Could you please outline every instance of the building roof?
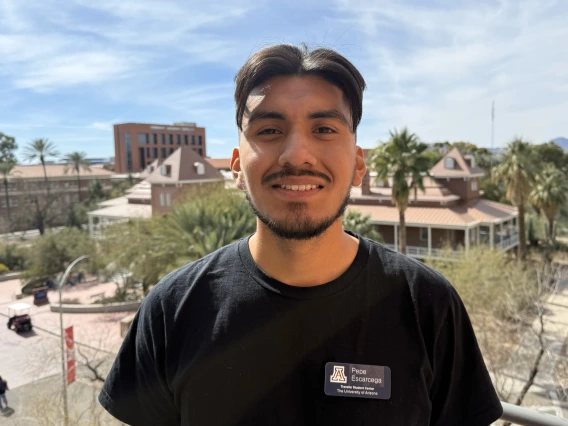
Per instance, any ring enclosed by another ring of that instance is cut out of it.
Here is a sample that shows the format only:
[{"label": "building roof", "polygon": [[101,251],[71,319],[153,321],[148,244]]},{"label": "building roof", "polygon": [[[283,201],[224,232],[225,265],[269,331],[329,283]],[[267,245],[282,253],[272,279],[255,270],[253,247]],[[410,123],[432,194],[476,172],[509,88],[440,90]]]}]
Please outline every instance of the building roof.
[{"label": "building roof", "polygon": [[115,219],[128,218],[134,218],[149,219],[152,215],[152,206],[148,204],[132,204],[127,202],[124,203],[106,207],[89,212],[88,215],[94,217]]},{"label": "building roof", "polygon": [[[498,222],[512,217],[517,214],[517,210],[510,206],[485,200],[477,200],[468,206],[436,207],[408,207],[405,213],[406,222],[408,226],[425,226],[430,225],[458,227],[465,227],[475,225],[479,223]],[[369,215],[374,223],[386,223],[399,224],[399,215],[398,210],[395,206],[381,205],[349,205],[347,210],[360,212],[364,215]]]},{"label": "building roof", "polygon": [[126,199],[130,202],[134,201],[139,203],[142,202],[151,203],[151,185],[148,181],[144,180],[135,185],[127,191]]},{"label": "building roof", "polygon": [[[475,165],[472,168],[461,153],[458,148],[452,148],[430,171],[430,175],[434,177],[454,178],[461,177],[483,176],[484,172],[483,170]],[[445,167],[445,160],[449,157],[454,158],[454,169],[449,169]],[[472,160],[472,156],[468,156],[468,159]]]},{"label": "building roof", "polygon": [[[433,179],[427,177],[423,179],[425,191],[417,190],[416,197],[416,201],[445,202],[455,201],[460,199],[460,197],[451,192],[449,189],[439,182]],[[392,190],[393,178],[387,178],[387,185],[381,187],[371,186],[370,189],[371,194],[367,195],[362,195],[362,191],[361,187],[353,187],[351,193],[351,198],[358,199],[368,199],[391,200],[392,196]],[[409,200],[410,202],[414,201],[414,194],[411,194]],[[374,179],[372,175],[370,179]]]},{"label": "building roof", "polygon": [[[9,176],[16,179],[25,179],[44,178],[44,172],[43,167],[40,163],[39,165],[16,165]],[[76,178],[75,172],[71,170],[65,173],[66,166],[63,164],[49,164],[45,166],[48,178],[67,178],[72,177]],[[110,178],[114,173],[111,171],[97,167],[91,167],[90,171],[80,170],[80,177],[106,177]]]},{"label": "building roof", "polygon": [[[151,184],[160,183],[170,183],[209,180],[223,180],[223,176],[205,159],[198,154],[189,146],[181,146],[174,151],[168,158],[164,160],[160,167],[153,171],[146,180]],[[200,175],[197,171],[199,163],[203,164],[204,173]],[[161,170],[165,167],[169,167],[169,171],[168,175],[163,175]]]},{"label": "building roof", "polygon": [[145,179],[151,175],[160,165],[162,161],[161,159],[157,159],[152,162],[152,163],[148,164],[144,170],[139,174],[139,178],[144,179]]},{"label": "building roof", "polygon": [[231,158],[206,158],[207,161],[214,167],[218,170],[229,170],[230,168]]}]

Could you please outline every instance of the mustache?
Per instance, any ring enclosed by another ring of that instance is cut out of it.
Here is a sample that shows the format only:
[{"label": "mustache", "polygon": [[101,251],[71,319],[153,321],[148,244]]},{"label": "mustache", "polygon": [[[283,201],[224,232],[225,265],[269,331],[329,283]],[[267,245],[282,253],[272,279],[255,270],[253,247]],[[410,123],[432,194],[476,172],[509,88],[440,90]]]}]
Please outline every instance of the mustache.
[{"label": "mustache", "polygon": [[326,183],[331,183],[331,179],[323,173],[315,171],[302,169],[292,168],[286,168],[275,173],[265,176],[262,180],[262,184],[267,184],[275,180],[283,179],[290,176],[308,176],[315,177],[323,179]]}]

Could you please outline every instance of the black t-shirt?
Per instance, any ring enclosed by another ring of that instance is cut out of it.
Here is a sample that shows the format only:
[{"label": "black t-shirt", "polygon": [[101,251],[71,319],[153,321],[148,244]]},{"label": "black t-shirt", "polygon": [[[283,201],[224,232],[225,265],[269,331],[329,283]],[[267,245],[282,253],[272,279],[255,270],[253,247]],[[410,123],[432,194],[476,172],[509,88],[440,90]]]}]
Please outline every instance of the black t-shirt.
[{"label": "black t-shirt", "polygon": [[[255,263],[248,248],[248,238],[223,248],[166,276],[146,297],[130,329],[99,397],[101,404],[118,419],[133,425],[304,425],[473,426],[488,425],[501,416],[502,410],[483,361],[469,318],[456,291],[440,274],[418,262],[359,236],[359,249],[351,266],[339,278],[323,285],[306,288],[289,286],[267,276]],[[386,400],[331,396],[324,394],[325,366],[329,362],[349,363],[390,367],[391,372],[391,397]]]}]

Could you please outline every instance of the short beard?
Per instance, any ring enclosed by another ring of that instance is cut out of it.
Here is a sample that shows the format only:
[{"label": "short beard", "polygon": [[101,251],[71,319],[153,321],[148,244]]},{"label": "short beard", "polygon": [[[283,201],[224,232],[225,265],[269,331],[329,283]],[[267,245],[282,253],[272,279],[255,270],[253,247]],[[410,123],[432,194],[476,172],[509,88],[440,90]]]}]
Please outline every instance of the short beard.
[{"label": "short beard", "polygon": [[307,207],[302,203],[290,203],[289,212],[287,219],[283,221],[278,222],[259,211],[255,206],[244,182],[243,186],[246,198],[253,212],[268,228],[276,237],[286,240],[306,241],[320,236],[338,219],[342,217],[348,205],[351,186],[348,190],[347,193],[335,214],[323,219],[319,223],[307,218],[302,218],[302,211]]}]

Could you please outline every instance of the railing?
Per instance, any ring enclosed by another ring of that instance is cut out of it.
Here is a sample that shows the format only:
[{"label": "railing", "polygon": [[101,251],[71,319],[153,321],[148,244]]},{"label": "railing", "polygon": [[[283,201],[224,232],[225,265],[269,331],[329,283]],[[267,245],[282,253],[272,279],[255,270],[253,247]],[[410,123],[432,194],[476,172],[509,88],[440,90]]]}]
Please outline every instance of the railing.
[{"label": "railing", "polygon": [[[434,257],[448,259],[452,260],[459,257],[459,252],[455,250],[452,251],[433,248],[430,249],[430,254],[427,247],[411,246],[407,246],[406,251],[408,256],[417,258],[421,258]],[[383,244],[387,247],[398,251],[398,248],[391,244]]]},{"label": "railing", "polygon": [[519,239],[518,234],[514,234],[504,239],[499,243],[497,243],[498,247],[502,250],[505,250],[518,244]]},{"label": "railing", "polygon": [[514,424],[525,426],[568,426],[568,420],[553,416],[541,413],[537,411],[507,403],[502,402],[503,410],[502,420],[510,422]]}]

